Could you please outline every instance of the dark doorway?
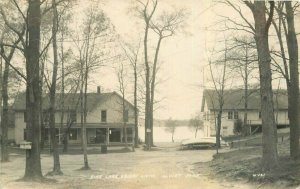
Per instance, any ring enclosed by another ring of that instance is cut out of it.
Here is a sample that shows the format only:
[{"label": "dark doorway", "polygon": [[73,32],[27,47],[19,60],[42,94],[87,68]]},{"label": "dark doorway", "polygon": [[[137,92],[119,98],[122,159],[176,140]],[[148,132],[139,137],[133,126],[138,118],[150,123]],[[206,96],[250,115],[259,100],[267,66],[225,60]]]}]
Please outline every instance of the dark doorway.
[{"label": "dark doorway", "polygon": [[109,131],[110,136],[109,137],[109,141],[112,142],[121,142],[121,130],[118,128],[110,128]]},{"label": "dark doorway", "polygon": [[105,143],[106,141],[106,128],[97,128],[96,130],[96,134],[95,143]]}]

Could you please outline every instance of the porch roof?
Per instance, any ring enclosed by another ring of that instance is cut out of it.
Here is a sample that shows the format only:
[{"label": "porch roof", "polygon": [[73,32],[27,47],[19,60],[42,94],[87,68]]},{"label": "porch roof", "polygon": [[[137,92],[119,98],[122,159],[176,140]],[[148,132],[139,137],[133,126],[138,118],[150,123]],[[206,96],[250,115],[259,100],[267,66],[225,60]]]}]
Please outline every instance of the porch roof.
[{"label": "porch roof", "polygon": [[[122,123],[86,123],[86,128],[123,128],[124,126],[124,124]],[[81,124],[79,123],[75,123],[70,127],[73,128],[81,128]],[[134,124],[130,123],[126,123],[126,126],[127,128],[134,127]],[[56,124],[56,127],[61,127],[61,125],[60,124]]]}]

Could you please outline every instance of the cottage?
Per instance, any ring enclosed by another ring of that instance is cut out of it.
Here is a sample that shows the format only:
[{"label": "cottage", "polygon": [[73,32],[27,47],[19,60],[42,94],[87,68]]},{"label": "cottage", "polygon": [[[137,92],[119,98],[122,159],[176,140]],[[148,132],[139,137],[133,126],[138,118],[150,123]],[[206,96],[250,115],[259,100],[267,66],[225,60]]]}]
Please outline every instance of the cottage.
[{"label": "cottage", "polygon": [[[245,109],[245,105],[244,90],[238,89],[233,90],[225,90],[223,95],[224,99],[224,102],[222,114],[221,136],[227,136],[234,135],[234,126],[237,122],[239,120],[243,121],[245,113],[247,113],[247,123],[252,133],[256,131],[256,132],[261,131],[262,123],[261,119],[260,96],[259,90],[255,89],[248,90],[248,100],[247,109]],[[204,132],[206,136],[215,136],[216,130],[216,119],[219,109],[218,93],[214,90],[204,90],[203,94],[201,112],[203,113],[204,123]],[[274,111],[275,119],[278,128],[287,127],[289,126],[288,111],[288,107],[287,94],[286,90],[277,90],[273,92]]]},{"label": "cottage", "polygon": [[[123,117],[122,98],[117,92],[105,93],[101,93],[99,89],[97,93],[87,93],[87,115],[86,126],[87,144],[106,144],[111,145],[123,143],[125,140],[125,127],[127,132],[127,143],[133,143],[134,131],[134,106],[126,100],[124,116]],[[69,144],[81,144],[81,121],[80,98],[80,93],[73,93],[71,94],[65,94],[64,99],[61,98],[61,94],[57,94],[55,120],[56,135],[57,139],[60,144],[63,142],[63,133],[67,131]],[[13,107],[15,114],[15,130],[14,132],[16,144],[20,144],[21,141],[26,140],[26,120],[25,101],[26,97],[24,92],[16,97]],[[49,143],[50,136],[49,127],[49,116],[48,112],[49,102],[48,94],[43,97],[43,112],[42,116],[44,127],[41,132],[44,134],[45,144]],[[64,107],[62,107],[62,102],[64,101]]]}]

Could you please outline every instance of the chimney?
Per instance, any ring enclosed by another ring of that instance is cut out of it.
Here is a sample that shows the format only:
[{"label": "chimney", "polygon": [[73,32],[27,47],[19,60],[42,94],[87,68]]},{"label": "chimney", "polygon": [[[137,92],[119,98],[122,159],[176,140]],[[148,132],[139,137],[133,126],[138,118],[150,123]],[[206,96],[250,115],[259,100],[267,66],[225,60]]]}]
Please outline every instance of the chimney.
[{"label": "chimney", "polygon": [[97,86],[97,93],[100,94],[101,92],[101,87],[99,86]]}]

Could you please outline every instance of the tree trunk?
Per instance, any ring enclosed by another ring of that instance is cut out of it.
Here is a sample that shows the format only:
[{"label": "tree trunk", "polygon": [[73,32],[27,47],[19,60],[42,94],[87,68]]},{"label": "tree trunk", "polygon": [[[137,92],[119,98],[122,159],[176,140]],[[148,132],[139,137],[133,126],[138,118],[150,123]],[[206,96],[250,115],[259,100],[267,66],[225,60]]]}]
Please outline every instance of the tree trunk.
[{"label": "tree trunk", "polygon": [[195,139],[197,137],[198,127],[197,127],[195,131]]},{"label": "tree trunk", "polygon": [[[2,71],[3,60],[1,55],[0,60],[0,117],[2,118],[3,116],[2,111],[3,113],[2,100],[2,89],[3,91],[2,87],[3,83],[2,85],[3,82]],[[2,130],[2,125],[3,119],[0,119],[0,124]],[[0,134],[0,141],[2,144],[2,137]]]},{"label": "tree trunk", "polygon": [[[81,169],[85,170],[89,170],[90,168],[88,163],[87,146],[86,124],[87,122],[87,94],[88,80],[89,68],[88,70],[89,56],[90,55],[89,53],[91,29],[91,25],[89,22],[88,29],[86,36],[87,38],[85,49],[84,59],[82,63],[81,61],[81,75],[82,79],[81,92],[81,105],[82,111],[81,116],[82,136],[82,144],[84,159],[84,167]],[[84,89],[84,93],[83,91]]]},{"label": "tree trunk", "polygon": [[[261,101],[262,127],[263,137],[262,135],[263,144],[262,165],[265,171],[268,171],[278,167],[277,139],[277,131],[275,122],[273,102],[273,94],[271,82],[272,81],[271,68],[271,60],[269,48],[268,37],[268,32],[269,26],[265,16],[266,8],[264,1],[255,1],[252,10],[255,22],[255,40],[256,42],[259,61],[260,87]],[[269,3],[274,5],[274,1]],[[270,14],[270,18],[272,19],[272,14]],[[273,12],[272,7],[270,13]]]},{"label": "tree trunk", "polygon": [[32,146],[30,150],[27,150],[26,159],[26,165],[24,179],[27,180],[42,180],[43,178],[41,169],[40,146],[40,92],[41,94],[39,83],[40,79],[39,60],[40,55],[39,51],[40,41],[40,26],[41,22],[40,1],[38,0],[32,0],[28,1],[29,5],[28,10],[28,35],[29,43],[27,48],[25,49],[26,63],[27,82],[26,89],[26,108],[27,118],[26,123],[27,135],[27,139],[32,142]]},{"label": "tree trunk", "polygon": [[156,9],[158,1],[156,0],[152,2],[154,3],[154,5],[153,9],[150,12],[150,14],[147,13],[148,2],[145,6],[143,12],[143,16],[145,23],[144,45],[144,53],[145,73],[146,93],[145,112],[145,143],[147,147],[148,151],[149,150],[151,149],[151,145],[150,136],[147,132],[148,129],[152,130],[151,129],[151,110],[150,104],[151,99],[150,77],[150,68],[148,60],[148,44],[147,46],[148,38],[148,33],[151,19]]},{"label": "tree trunk", "polygon": [[64,132],[64,136],[63,140],[64,138],[63,143],[63,152],[66,153],[68,152],[68,148],[69,134],[69,129],[66,128]]},{"label": "tree trunk", "polygon": [[286,16],[288,28],[287,43],[289,56],[290,74],[290,83],[288,94],[289,108],[288,113],[290,124],[290,154],[293,159],[299,159],[300,157],[299,141],[300,129],[299,120],[300,122],[299,97],[299,82],[298,59],[298,46],[294,23],[294,13],[292,5],[290,1],[285,2],[287,15]]},{"label": "tree trunk", "polygon": [[134,116],[135,132],[135,147],[138,147],[139,143],[139,139],[138,126],[138,116],[137,99],[137,70],[136,63],[135,61],[134,72],[134,112],[135,118]]},{"label": "tree trunk", "polygon": [[[217,121],[216,136],[216,146],[218,150],[221,146],[220,144],[221,130],[221,123],[222,115],[222,111],[219,111],[217,115]],[[222,107],[220,107],[220,110],[222,110]]]},{"label": "tree trunk", "polygon": [[41,73],[40,80],[40,92],[41,90],[40,97],[40,112],[41,112],[40,116],[41,132],[41,140],[40,147],[42,151],[44,149],[45,141],[45,127],[43,111],[43,96],[42,92],[43,86],[44,79],[43,81],[44,71],[44,59],[41,64],[40,75]]},{"label": "tree trunk", "polygon": [[63,152],[67,152],[67,145],[64,144],[68,142],[67,128],[64,128],[64,124],[65,106],[64,104],[65,100],[65,84],[64,61],[64,48],[63,44],[64,38],[64,31],[62,28],[61,35],[61,75],[62,73],[61,78],[62,82],[61,87],[61,111],[60,126],[61,130],[63,133],[63,140],[62,138],[63,144]]},{"label": "tree trunk", "polygon": [[[82,106],[83,110],[82,115],[83,116],[82,131],[82,143],[84,159],[84,167],[81,169],[86,170],[90,169],[88,162],[87,149],[87,140],[86,129],[86,125],[87,119],[86,121],[87,115],[87,88],[88,70],[87,63],[86,61],[86,65],[85,70],[86,68],[85,74],[85,78],[83,82],[85,83],[84,92],[84,94],[82,94],[82,98],[83,102],[81,102],[83,107]],[[81,92],[82,93],[82,89]]]},{"label": "tree trunk", "polygon": [[[128,147],[127,134],[127,129],[125,119],[125,110],[126,112],[125,103],[125,96],[124,89],[125,91],[124,86],[122,82],[121,86],[122,84],[122,106],[123,120],[124,136],[125,147],[127,148]],[[123,83],[123,79],[122,77],[122,81]],[[122,76],[123,78],[123,75]]]},{"label": "tree trunk", "polygon": [[249,126],[251,126],[247,123],[248,121],[248,84],[245,85],[244,97],[245,101],[244,106],[245,113],[244,111],[243,127],[243,134],[244,136],[248,136],[250,133],[250,131]]},{"label": "tree trunk", "polygon": [[244,106],[244,110],[245,110],[244,114],[243,127],[243,131],[242,131],[244,136],[245,136],[249,135],[250,131],[249,126],[247,122],[248,122],[248,73],[248,64],[249,66],[248,59],[248,44],[246,44],[246,58],[244,70],[245,77],[244,86],[244,101],[245,99]]},{"label": "tree trunk", "polygon": [[146,84],[146,94],[145,113],[145,143],[147,147],[148,150],[150,150],[151,146],[149,135],[147,131],[149,129],[151,129],[150,124],[150,116],[151,118],[150,109],[150,69],[148,60],[147,47],[148,34],[149,26],[149,22],[146,22],[145,34],[144,39],[144,46],[145,62],[145,66],[146,76],[145,80]]},{"label": "tree trunk", "polygon": [[55,119],[56,105],[55,107],[56,101],[56,85],[58,66],[58,57],[57,42],[56,38],[58,29],[58,18],[56,4],[55,0],[52,0],[53,19],[52,34],[53,55],[54,61],[53,66],[52,81],[50,89],[50,95],[49,120],[51,143],[53,150],[53,171],[48,174],[53,175],[61,175],[62,173],[60,167],[60,160],[59,155],[58,146],[56,138]]},{"label": "tree trunk", "polygon": [[2,84],[2,93],[3,103],[3,107],[0,107],[3,109],[1,117],[2,121],[1,122],[1,135],[2,133],[1,140],[1,162],[5,162],[9,161],[8,150],[8,122],[9,124],[8,115],[8,83],[9,69],[9,65],[7,61],[5,61],[5,65],[4,70]]},{"label": "tree trunk", "polygon": [[156,48],[154,62],[152,72],[152,76],[150,92],[151,92],[150,99],[150,120],[151,134],[150,143],[152,147],[154,145],[153,138],[153,115],[154,107],[155,91],[156,73],[157,69],[158,55],[160,48],[161,42],[163,38],[162,39],[162,35],[160,35],[158,41]]}]

